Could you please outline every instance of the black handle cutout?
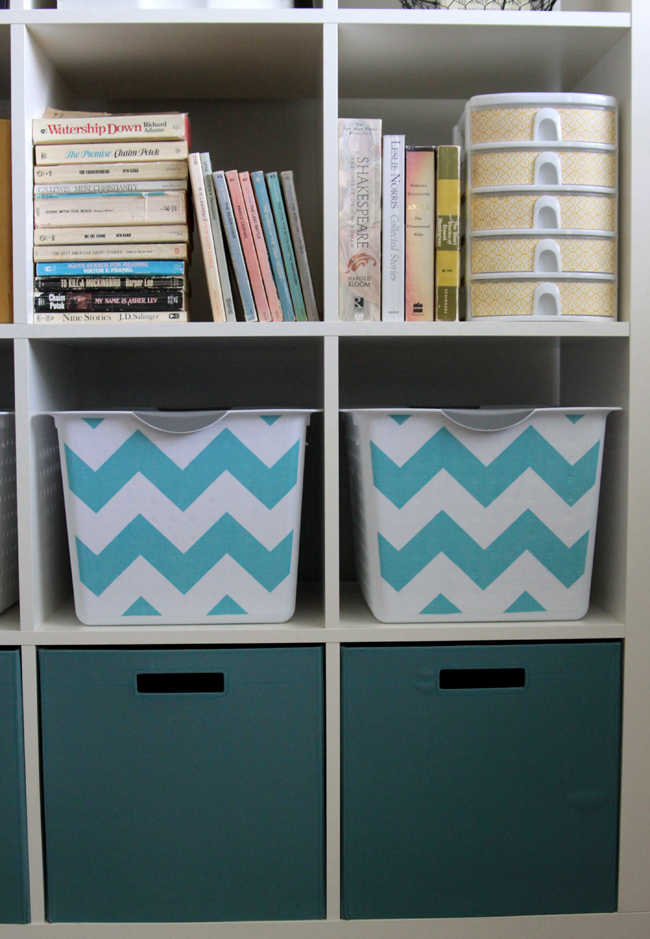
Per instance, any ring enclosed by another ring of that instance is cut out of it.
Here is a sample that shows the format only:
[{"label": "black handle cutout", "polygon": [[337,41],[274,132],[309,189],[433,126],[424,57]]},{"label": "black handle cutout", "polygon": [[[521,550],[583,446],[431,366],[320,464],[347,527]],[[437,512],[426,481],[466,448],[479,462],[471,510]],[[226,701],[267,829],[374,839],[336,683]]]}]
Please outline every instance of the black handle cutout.
[{"label": "black handle cutout", "polygon": [[220,672],[186,672],[184,673],[146,673],[137,675],[137,691],[141,693],[175,694],[224,693],[225,683],[224,673]]},{"label": "black handle cutout", "polygon": [[521,688],[525,686],[525,668],[499,668],[489,669],[440,669],[440,690],[470,690],[508,688]]}]

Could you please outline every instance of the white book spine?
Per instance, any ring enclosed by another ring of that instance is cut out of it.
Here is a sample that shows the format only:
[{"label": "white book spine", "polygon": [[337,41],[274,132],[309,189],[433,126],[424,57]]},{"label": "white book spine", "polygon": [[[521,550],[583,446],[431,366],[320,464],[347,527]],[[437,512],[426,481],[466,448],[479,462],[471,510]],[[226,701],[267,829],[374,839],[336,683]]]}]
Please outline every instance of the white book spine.
[{"label": "white book spine", "polygon": [[110,115],[103,117],[66,117],[33,119],[33,144],[99,141],[109,140],[116,141],[182,140],[188,139],[189,129],[186,114],[170,114],[118,115]]},{"label": "white book spine", "polygon": [[46,312],[42,313],[34,312],[34,324],[83,324],[146,323],[156,324],[169,322],[174,323],[190,321],[187,310],[166,312],[160,311],[147,312],[143,311],[115,312]]},{"label": "white book spine", "polygon": [[34,195],[41,197],[59,197],[69,195],[88,195],[110,193],[133,193],[151,191],[187,191],[187,180],[170,180],[153,180],[101,182],[45,184],[35,184],[34,189]]},{"label": "white book spine", "polygon": [[94,261],[131,259],[144,260],[188,260],[188,246],[184,244],[162,244],[139,244],[50,246],[34,247],[33,252],[35,262],[75,261]]},{"label": "white book spine", "polygon": [[227,322],[236,322],[236,313],[228,269],[216,195],[216,190],[212,173],[211,161],[209,153],[200,154],[209,215],[213,238],[217,265],[219,274]]},{"label": "white book spine", "polygon": [[97,163],[133,163],[184,160],[188,159],[188,148],[186,140],[152,142],[85,144],[56,144],[35,146],[35,161],[37,166],[48,165]]},{"label": "white book spine", "polygon": [[186,180],[188,176],[188,165],[186,160],[174,160],[172,161],[156,161],[149,163],[127,163],[67,164],[47,166],[35,166],[34,171],[34,183],[69,183],[94,181],[149,180]]},{"label": "white book spine", "polygon": [[186,223],[186,192],[138,192],[140,193],[63,196],[59,198],[38,197],[34,199],[34,223],[36,228],[49,227],[59,228],[64,227],[127,225],[127,226],[168,224],[175,221]]},{"label": "white book spine", "polygon": [[226,322],[225,306],[223,300],[209,215],[200,156],[197,152],[189,155],[189,169],[195,208],[196,220],[199,233],[214,322]]},{"label": "white book spine", "polygon": [[187,243],[189,239],[189,230],[186,224],[179,225],[82,227],[60,228],[39,228],[34,230],[34,246],[57,245],[80,245],[146,243]]},{"label": "white book spine", "polygon": [[382,321],[399,322],[405,319],[404,295],[405,249],[405,135],[384,135],[383,140],[383,182],[382,205]]}]

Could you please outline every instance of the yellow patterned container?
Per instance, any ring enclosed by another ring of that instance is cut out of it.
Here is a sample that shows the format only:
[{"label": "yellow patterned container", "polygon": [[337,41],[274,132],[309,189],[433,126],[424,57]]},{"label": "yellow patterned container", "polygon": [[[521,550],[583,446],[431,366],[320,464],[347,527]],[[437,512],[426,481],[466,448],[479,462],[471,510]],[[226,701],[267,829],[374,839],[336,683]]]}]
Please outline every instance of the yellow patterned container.
[{"label": "yellow patterned container", "polygon": [[490,317],[527,317],[537,320],[556,320],[560,318],[580,318],[615,319],[617,314],[617,286],[615,278],[579,280],[473,280],[470,287],[472,319]]},{"label": "yellow patterned container", "polygon": [[485,187],[535,186],[539,187],[562,186],[576,186],[599,187],[614,190],[617,184],[617,157],[615,152],[586,150],[545,151],[517,149],[473,152],[470,156],[469,190]]},{"label": "yellow patterned container", "polygon": [[509,94],[476,96],[469,100],[467,111],[466,142],[468,147],[496,144],[531,142],[562,142],[580,144],[595,144],[613,147],[617,145],[617,99],[608,96],[565,93],[545,93],[541,94]]},{"label": "yellow patterned container", "polygon": [[615,274],[616,270],[617,252],[616,238],[578,238],[559,235],[553,238],[523,237],[487,238],[473,238],[472,245],[471,274],[513,273],[537,273],[546,274],[554,272]]},{"label": "yellow patterned container", "polygon": [[534,230],[539,231],[558,230],[616,233],[616,196],[596,194],[512,194],[507,193],[490,195],[476,194],[470,197],[471,232],[514,230]]}]

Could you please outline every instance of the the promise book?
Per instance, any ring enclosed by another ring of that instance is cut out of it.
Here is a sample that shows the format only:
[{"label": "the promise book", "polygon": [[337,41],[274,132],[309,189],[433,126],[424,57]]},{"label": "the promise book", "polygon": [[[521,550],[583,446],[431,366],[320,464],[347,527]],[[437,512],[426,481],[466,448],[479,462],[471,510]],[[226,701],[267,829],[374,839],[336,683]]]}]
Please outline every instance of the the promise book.
[{"label": "the promise book", "polygon": [[349,321],[380,320],[381,306],[381,120],[340,119],[338,123],[339,131],[339,319]]}]

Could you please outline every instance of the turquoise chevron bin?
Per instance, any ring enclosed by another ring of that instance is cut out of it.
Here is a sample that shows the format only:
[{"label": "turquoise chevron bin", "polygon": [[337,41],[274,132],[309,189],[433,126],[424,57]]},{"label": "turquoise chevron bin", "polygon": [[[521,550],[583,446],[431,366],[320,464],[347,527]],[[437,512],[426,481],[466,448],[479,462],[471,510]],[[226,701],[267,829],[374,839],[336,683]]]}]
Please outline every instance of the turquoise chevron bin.
[{"label": "turquoise chevron bin", "polygon": [[345,413],[352,494],[357,573],[362,592],[374,616],[382,622],[444,622],[580,619],[588,611],[606,418],[614,408],[466,409],[397,409],[350,410]]},{"label": "turquoise chevron bin", "polygon": [[20,653],[18,649],[3,649],[0,653],[0,924],[26,924],[30,917],[28,874],[22,709]]},{"label": "turquoise chevron bin", "polygon": [[197,922],[319,919],[324,916],[324,789],[323,656],[322,646],[236,648],[40,649],[39,659],[46,901],[49,922]]},{"label": "turquoise chevron bin", "polygon": [[291,619],[295,605],[306,428],[312,410],[234,410],[228,411],[174,412],[151,411],[53,412],[59,439],[76,613],[86,625],[249,623],[276,623]]},{"label": "turquoise chevron bin", "polygon": [[622,643],[594,642],[346,647],[342,649],[342,872],[343,915],[349,919],[472,917],[614,912],[617,905]]}]

